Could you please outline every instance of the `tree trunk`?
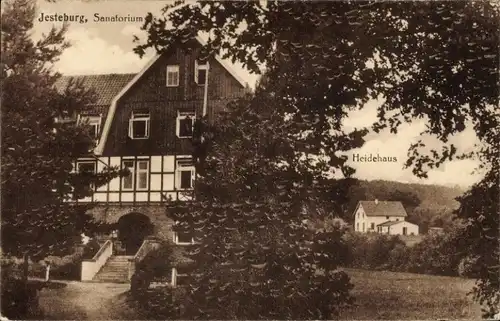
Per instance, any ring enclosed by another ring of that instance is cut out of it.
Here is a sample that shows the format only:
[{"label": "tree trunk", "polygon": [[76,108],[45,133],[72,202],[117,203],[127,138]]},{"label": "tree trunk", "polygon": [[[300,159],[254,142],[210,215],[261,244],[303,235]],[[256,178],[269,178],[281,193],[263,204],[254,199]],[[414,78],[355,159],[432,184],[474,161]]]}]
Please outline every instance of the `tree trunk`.
[{"label": "tree trunk", "polygon": [[50,279],[50,263],[47,263],[46,267],[45,282],[48,282]]},{"label": "tree trunk", "polygon": [[29,262],[29,256],[27,253],[24,255],[23,270],[23,280],[26,285],[27,285],[28,280]]}]

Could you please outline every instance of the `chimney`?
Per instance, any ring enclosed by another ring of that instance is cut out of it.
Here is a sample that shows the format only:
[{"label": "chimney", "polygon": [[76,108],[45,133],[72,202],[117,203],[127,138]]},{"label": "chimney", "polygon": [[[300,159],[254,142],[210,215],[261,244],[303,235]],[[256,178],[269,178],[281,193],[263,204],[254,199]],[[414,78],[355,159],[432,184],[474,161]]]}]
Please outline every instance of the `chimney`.
[{"label": "chimney", "polygon": [[376,200],[374,201],[377,206],[379,202],[378,199],[374,199]]}]

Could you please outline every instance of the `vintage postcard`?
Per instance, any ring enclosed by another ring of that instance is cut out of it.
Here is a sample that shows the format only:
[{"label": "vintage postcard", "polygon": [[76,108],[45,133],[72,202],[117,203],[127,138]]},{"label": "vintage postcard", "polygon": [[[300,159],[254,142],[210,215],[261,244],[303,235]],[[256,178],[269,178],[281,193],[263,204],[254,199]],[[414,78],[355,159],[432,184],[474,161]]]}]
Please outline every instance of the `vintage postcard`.
[{"label": "vintage postcard", "polygon": [[499,91],[500,5],[495,1],[294,1],[4,0],[1,6],[1,259],[1,317],[7,319],[66,320],[113,320],[270,319],[421,320],[496,319],[500,317],[499,262],[499,154],[500,122]]}]

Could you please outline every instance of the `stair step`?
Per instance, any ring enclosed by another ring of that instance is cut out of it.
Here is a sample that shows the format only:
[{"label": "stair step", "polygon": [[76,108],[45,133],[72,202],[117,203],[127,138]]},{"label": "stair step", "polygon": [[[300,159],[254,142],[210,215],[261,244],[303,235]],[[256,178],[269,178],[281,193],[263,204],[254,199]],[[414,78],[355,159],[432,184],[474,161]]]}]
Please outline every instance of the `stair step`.
[{"label": "stair step", "polygon": [[92,281],[96,282],[123,283],[129,283],[128,275],[129,271],[130,259],[134,256],[111,256],[106,263],[102,268],[95,276]]},{"label": "stair step", "polygon": [[120,272],[116,271],[118,272],[109,271],[111,272],[105,272],[97,274],[96,277],[104,277],[111,276],[109,277],[122,276],[128,276],[128,273]]}]

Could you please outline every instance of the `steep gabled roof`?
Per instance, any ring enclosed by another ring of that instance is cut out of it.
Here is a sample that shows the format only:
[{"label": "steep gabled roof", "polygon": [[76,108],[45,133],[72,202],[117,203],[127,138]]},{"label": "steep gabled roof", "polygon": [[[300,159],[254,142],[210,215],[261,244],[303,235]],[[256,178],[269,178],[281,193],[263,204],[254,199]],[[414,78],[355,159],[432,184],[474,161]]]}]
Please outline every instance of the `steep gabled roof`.
[{"label": "steep gabled roof", "polygon": [[72,82],[74,83],[81,82],[85,88],[94,90],[97,96],[97,100],[94,104],[99,106],[103,105],[109,107],[113,99],[133,78],[136,74],[101,74],[97,75],[86,75],[64,76],[61,77],[56,81],[55,86],[58,90],[63,91]]},{"label": "steep gabled roof", "polygon": [[407,215],[406,211],[403,206],[401,202],[397,201],[359,201],[356,210],[360,205],[364,209],[366,216],[387,216],[406,217]]}]

